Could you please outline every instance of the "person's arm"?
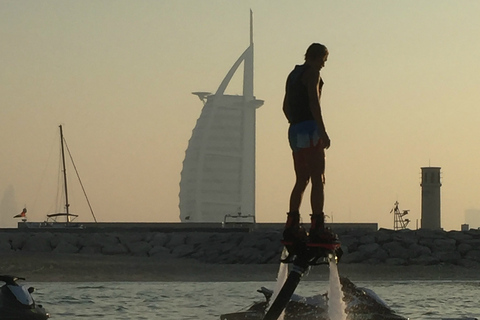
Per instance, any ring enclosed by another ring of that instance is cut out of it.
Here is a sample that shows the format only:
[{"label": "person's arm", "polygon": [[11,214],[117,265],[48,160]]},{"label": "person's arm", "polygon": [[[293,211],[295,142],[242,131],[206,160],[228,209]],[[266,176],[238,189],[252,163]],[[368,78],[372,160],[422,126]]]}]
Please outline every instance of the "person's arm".
[{"label": "person's arm", "polygon": [[305,72],[305,79],[304,77],[306,83],[309,101],[309,105],[310,109],[319,129],[319,134],[323,144],[326,149],[330,146],[330,140],[326,131],[321,111],[320,99],[320,95],[321,89],[319,85],[323,85],[323,81],[321,80],[320,75],[318,71],[312,68],[311,68]]},{"label": "person's arm", "polygon": [[289,123],[291,122],[290,115],[289,117],[290,111],[290,107],[288,103],[288,98],[287,93],[286,91],[285,96],[283,102],[283,112]]}]

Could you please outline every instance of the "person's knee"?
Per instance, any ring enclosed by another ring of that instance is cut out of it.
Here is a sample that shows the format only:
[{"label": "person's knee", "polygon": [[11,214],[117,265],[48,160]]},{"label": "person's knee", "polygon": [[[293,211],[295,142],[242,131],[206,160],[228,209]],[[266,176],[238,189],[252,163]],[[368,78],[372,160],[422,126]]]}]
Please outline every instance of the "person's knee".
[{"label": "person's knee", "polygon": [[323,188],[323,187],[325,183],[324,175],[323,174],[319,174],[311,177],[312,187],[319,187]]},{"label": "person's knee", "polygon": [[307,186],[310,180],[310,177],[306,177],[308,176],[304,177],[297,177],[296,182],[296,187],[302,189],[302,190],[306,189]]}]

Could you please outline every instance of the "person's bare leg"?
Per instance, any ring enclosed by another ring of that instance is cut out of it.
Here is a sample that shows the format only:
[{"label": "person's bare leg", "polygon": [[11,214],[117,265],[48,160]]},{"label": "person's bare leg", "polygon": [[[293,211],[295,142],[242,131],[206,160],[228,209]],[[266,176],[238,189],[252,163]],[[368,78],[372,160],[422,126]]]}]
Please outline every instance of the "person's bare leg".
[{"label": "person's bare leg", "polygon": [[312,169],[311,174],[312,187],[311,192],[311,204],[312,210],[311,225],[311,229],[324,229],[324,185],[325,155],[324,150],[321,146],[317,146],[317,147],[313,149],[312,156],[308,159],[311,161],[310,165]]},{"label": "person's bare leg", "polygon": [[283,236],[284,240],[288,242],[290,241],[295,242],[299,241],[302,242],[306,240],[307,235],[305,229],[300,224],[300,215],[299,211],[304,193],[309,181],[310,177],[309,169],[303,149],[299,151],[293,153],[294,166],[296,178],[294,187],[291,193],[289,207],[289,211],[287,214],[287,220]]},{"label": "person's bare leg", "polygon": [[333,243],[338,241],[338,236],[333,233],[329,229],[325,228],[325,221],[324,223],[325,216],[323,211],[324,207],[324,184],[325,154],[322,146],[318,146],[315,150],[317,151],[312,154],[312,170],[311,174],[312,186],[311,203],[312,207],[311,226],[309,236],[310,243]]},{"label": "person's bare leg", "polygon": [[308,184],[310,177],[310,170],[303,150],[293,153],[294,167],[296,177],[295,184],[291,192],[289,208],[289,212],[299,212],[304,192]]},{"label": "person's bare leg", "polygon": [[319,214],[323,215],[324,203],[324,185],[325,181],[324,178],[325,162],[324,149],[320,147],[313,149],[315,150],[312,156],[309,160],[311,161],[310,167],[312,168],[311,173],[311,181],[312,185],[311,192],[311,200],[312,214]]}]

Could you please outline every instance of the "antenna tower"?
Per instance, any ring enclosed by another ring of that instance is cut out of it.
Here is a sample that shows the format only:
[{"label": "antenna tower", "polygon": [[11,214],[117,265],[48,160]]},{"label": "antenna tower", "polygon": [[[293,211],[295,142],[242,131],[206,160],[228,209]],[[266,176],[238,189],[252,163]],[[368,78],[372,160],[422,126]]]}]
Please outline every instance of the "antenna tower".
[{"label": "antenna tower", "polygon": [[401,230],[406,229],[410,221],[410,219],[404,219],[404,216],[408,214],[410,210],[405,210],[401,211],[398,205],[399,205],[398,201],[396,201],[393,208],[391,209],[390,213],[394,213],[394,230]]}]

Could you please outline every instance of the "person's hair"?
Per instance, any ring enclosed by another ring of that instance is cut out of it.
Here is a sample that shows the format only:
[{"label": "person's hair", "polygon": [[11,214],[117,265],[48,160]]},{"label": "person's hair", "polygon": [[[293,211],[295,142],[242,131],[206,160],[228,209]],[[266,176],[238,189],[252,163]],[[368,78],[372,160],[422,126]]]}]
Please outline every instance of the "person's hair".
[{"label": "person's hair", "polygon": [[308,48],[305,54],[305,60],[314,60],[320,57],[324,57],[328,52],[328,50],[326,46],[322,44],[318,43],[312,43]]}]

